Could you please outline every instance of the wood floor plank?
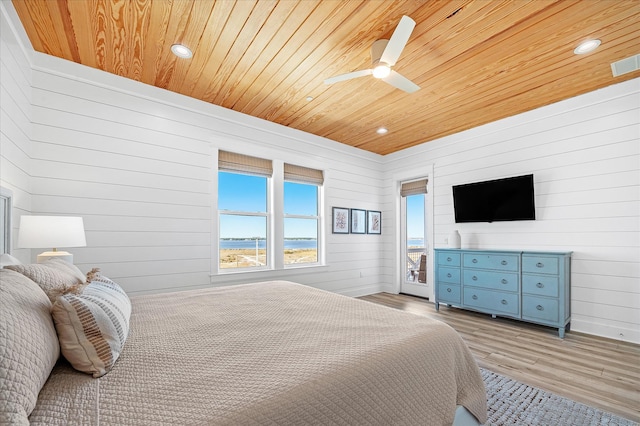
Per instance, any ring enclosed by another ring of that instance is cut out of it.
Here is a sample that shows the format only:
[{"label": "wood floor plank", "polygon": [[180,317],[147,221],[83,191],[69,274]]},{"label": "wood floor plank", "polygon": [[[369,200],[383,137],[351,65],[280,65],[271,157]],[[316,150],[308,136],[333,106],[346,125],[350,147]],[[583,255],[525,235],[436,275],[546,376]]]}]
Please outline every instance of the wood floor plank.
[{"label": "wood floor plank", "polygon": [[512,378],[516,380],[635,421],[640,423],[640,345],[569,331],[563,340],[559,338],[555,329],[503,318],[493,319],[488,315],[442,306],[436,313],[434,304],[425,299],[401,294],[381,293],[362,297],[360,299],[440,320],[448,324],[456,330],[467,344],[481,367]]}]

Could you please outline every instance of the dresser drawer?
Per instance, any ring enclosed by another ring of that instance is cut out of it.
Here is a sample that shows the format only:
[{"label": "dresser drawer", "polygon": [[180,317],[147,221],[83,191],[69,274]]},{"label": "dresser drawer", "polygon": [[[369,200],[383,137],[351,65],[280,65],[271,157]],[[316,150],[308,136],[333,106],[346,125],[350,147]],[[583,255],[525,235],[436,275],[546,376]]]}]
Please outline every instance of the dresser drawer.
[{"label": "dresser drawer", "polygon": [[491,271],[471,269],[464,269],[463,274],[463,284],[466,286],[473,286],[499,290],[517,292],[518,290],[518,273],[507,272]]},{"label": "dresser drawer", "polygon": [[559,309],[558,300],[556,299],[532,296],[523,296],[522,307],[523,311],[522,316],[525,319],[541,320],[546,322],[555,323],[559,322]]},{"label": "dresser drawer", "polygon": [[460,253],[442,252],[443,253],[438,253],[437,257],[437,261],[439,265],[460,266]]},{"label": "dresser drawer", "polygon": [[460,284],[460,268],[451,268],[438,266],[438,281],[441,282],[453,283]]},{"label": "dresser drawer", "polygon": [[475,268],[510,271],[519,271],[519,255],[485,254],[465,253],[463,257],[463,266],[466,268]]},{"label": "dresser drawer", "polygon": [[559,279],[557,276],[553,276],[522,274],[522,290],[523,294],[530,294],[542,296],[557,297],[559,296]]},{"label": "dresser drawer", "polygon": [[494,313],[500,313],[515,316],[519,316],[519,298],[517,293],[510,293],[486,290],[477,288],[469,288],[465,287],[463,297],[463,303],[465,307],[471,307]]},{"label": "dresser drawer", "polygon": [[461,303],[461,291],[459,285],[439,284],[437,298],[438,302],[452,303],[458,305]]},{"label": "dresser drawer", "polygon": [[557,257],[531,256],[523,255],[522,260],[522,268],[523,272],[537,273],[546,274],[553,274],[557,275],[559,271],[559,260]]}]

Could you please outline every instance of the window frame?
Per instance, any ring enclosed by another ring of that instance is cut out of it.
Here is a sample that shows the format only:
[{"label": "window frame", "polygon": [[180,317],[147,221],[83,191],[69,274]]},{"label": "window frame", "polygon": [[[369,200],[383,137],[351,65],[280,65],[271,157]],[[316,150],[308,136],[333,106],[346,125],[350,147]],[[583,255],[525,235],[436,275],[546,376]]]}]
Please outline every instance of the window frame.
[{"label": "window frame", "polygon": [[[266,187],[265,212],[250,212],[238,210],[224,210],[217,207],[217,225],[218,229],[217,240],[217,252],[216,261],[218,274],[223,274],[269,270],[273,269],[273,265],[271,251],[273,250],[271,242],[272,215],[271,207],[273,203],[271,202],[272,194],[272,177],[251,174],[233,171],[223,170],[217,170],[218,182],[219,186],[219,172],[234,174],[239,174],[264,178]],[[261,266],[250,267],[220,268],[221,234],[221,229],[222,223],[221,216],[234,216],[265,217],[265,235],[266,243],[265,241],[266,258],[265,265]],[[220,192],[216,184],[216,195]]]},{"label": "window frame", "polygon": [[[218,203],[219,181],[219,172],[250,174],[231,170],[220,170],[218,161],[216,161],[212,181],[214,192],[212,208],[215,213],[212,216],[212,229],[217,233],[212,235],[211,243],[212,253],[212,271],[210,275],[211,283],[223,285],[244,282],[247,273],[256,275],[255,279],[269,279],[275,274],[283,278],[294,273],[314,273],[319,268],[326,268],[325,260],[324,187],[324,182],[317,184],[306,182],[300,182],[295,179],[287,179],[287,182],[293,182],[317,186],[317,216],[297,215],[284,215],[284,162],[280,160],[267,160],[272,162],[273,167],[271,176],[264,176],[267,180],[267,228],[266,235],[267,261],[265,266],[257,267],[229,268],[220,269],[221,214],[235,214],[259,216],[264,216],[259,212],[248,212],[224,210],[220,210]],[[284,265],[284,218],[314,218],[317,222],[317,262]],[[222,150],[214,149],[217,155]],[[319,170],[323,175],[326,171]]]},{"label": "window frame", "polygon": [[[321,259],[322,234],[321,219],[322,206],[321,201],[321,193],[323,185],[306,182],[301,182],[294,179],[283,179],[282,191],[283,191],[283,208],[282,213],[283,235],[283,249],[282,253],[283,261],[283,268],[287,269],[309,267],[316,266],[322,264]],[[284,223],[286,219],[301,219],[316,220],[316,261],[296,264],[288,264],[284,263],[284,241],[286,237],[284,233]],[[312,216],[311,215],[289,214],[285,213],[284,208],[284,204],[285,186],[286,182],[305,185],[316,186],[316,215]]]}]

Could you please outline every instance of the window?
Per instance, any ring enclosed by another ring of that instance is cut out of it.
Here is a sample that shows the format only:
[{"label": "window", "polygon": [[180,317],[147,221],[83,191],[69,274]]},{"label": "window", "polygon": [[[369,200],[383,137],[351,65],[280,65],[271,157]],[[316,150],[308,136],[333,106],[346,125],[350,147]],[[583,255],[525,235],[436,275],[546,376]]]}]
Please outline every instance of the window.
[{"label": "window", "polygon": [[218,187],[219,232],[219,269],[240,268],[268,268],[269,231],[269,182],[272,172],[272,166],[270,161],[248,156],[220,151],[219,158]]},{"label": "window", "polygon": [[314,185],[289,182],[285,181],[284,186],[284,264],[316,263],[318,259],[317,249],[318,237],[318,187]]},{"label": "window", "polygon": [[319,215],[320,192],[319,187],[323,182],[323,175],[322,171],[289,164],[284,164],[284,171],[284,241],[284,265],[298,265],[318,262],[318,240],[320,220]]},{"label": "window", "polygon": [[220,151],[218,169],[219,270],[231,270],[280,269],[284,267],[305,266],[319,263],[321,258],[319,251],[321,236],[321,199],[323,179],[323,171],[294,165],[275,162],[254,157]]}]

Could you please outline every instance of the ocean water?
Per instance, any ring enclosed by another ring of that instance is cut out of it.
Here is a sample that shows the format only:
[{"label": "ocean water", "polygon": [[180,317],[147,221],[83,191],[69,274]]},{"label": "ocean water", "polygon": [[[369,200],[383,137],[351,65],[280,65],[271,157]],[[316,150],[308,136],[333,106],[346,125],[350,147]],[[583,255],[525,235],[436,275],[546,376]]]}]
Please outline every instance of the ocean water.
[{"label": "ocean water", "polygon": [[407,246],[410,247],[424,247],[424,239],[420,238],[411,238],[407,240]]},{"label": "ocean water", "polygon": [[[254,249],[256,246],[256,240],[220,240],[220,249]],[[284,249],[317,249],[317,240],[290,240],[284,239]],[[266,240],[258,240],[258,249],[266,249]]]}]

